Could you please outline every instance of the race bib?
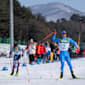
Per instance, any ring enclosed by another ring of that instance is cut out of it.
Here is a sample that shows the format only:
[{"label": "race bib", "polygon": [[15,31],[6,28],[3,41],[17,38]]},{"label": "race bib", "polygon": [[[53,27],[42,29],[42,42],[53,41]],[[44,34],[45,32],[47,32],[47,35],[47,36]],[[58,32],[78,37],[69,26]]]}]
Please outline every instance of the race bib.
[{"label": "race bib", "polygon": [[70,43],[69,45],[69,41],[67,37],[65,40],[61,39],[60,38],[59,47],[60,51],[68,51]]}]

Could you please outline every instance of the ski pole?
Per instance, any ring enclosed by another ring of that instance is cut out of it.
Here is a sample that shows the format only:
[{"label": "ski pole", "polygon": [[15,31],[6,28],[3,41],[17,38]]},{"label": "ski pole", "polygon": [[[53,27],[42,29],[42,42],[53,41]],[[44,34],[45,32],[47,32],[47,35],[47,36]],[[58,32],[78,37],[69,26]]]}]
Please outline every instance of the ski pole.
[{"label": "ski pole", "polygon": [[43,40],[45,40],[50,37],[53,33],[52,31],[50,34],[43,38]]}]

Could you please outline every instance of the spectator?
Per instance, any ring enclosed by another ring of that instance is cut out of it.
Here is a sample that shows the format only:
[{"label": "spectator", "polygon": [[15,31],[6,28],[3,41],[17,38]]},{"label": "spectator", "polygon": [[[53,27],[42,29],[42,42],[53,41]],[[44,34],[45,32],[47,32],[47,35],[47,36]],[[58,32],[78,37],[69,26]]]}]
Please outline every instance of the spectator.
[{"label": "spectator", "polygon": [[53,58],[55,49],[56,48],[55,44],[56,43],[52,41],[50,45],[51,49],[50,61],[53,62]]},{"label": "spectator", "polygon": [[44,44],[41,42],[40,41],[36,47],[37,60],[37,64],[40,64],[41,60],[42,58],[43,60],[44,55],[45,57],[46,51]]},{"label": "spectator", "polygon": [[37,42],[39,43],[36,45],[36,50],[37,60],[37,64],[41,64],[40,63],[39,60],[40,62],[41,52],[40,50],[41,46],[41,42]]},{"label": "spectator", "polygon": [[14,45],[10,52],[10,56],[12,56],[12,54],[14,54],[13,59],[13,64],[12,71],[10,75],[11,77],[14,73],[15,67],[17,64],[16,76],[18,76],[19,72],[20,60],[21,57],[23,52],[23,49],[20,48],[17,43],[14,43]]},{"label": "spectator", "polygon": [[49,60],[50,58],[51,49],[49,43],[50,42],[46,42],[45,46],[46,48],[46,53],[43,59],[43,63],[46,63],[46,59],[48,63],[49,62],[51,61]]},{"label": "spectator", "polygon": [[30,41],[30,44],[29,42],[26,48],[28,50],[29,54],[29,63],[32,65],[34,65],[34,56],[36,53],[36,47],[32,38]]}]

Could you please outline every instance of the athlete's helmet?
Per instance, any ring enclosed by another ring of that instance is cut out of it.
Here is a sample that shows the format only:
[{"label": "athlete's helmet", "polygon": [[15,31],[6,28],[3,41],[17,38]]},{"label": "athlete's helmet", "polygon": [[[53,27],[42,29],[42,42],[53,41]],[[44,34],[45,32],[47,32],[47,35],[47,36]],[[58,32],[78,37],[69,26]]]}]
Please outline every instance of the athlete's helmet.
[{"label": "athlete's helmet", "polygon": [[64,29],[61,33],[61,34],[66,33],[67,33]]}]

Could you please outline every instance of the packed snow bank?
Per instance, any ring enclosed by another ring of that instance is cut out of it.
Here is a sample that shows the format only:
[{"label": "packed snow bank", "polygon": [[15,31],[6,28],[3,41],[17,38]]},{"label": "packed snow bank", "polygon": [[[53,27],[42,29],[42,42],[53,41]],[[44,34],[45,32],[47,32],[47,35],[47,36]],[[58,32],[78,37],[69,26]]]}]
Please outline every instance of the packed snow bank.
[{"label": "packed snow bank", "polygon": [[[0,44],[0,56],[10,57],[9,56],[10,48],[10,44]],[[24,49],[26,46],[22,45],[19,45],[20,47]]]},{"label": "packed snow bank", "polygon": [[[82,80],[72,79],[67,63],[65,63],[64,74],[64,80],[57,80],[58,77],[59,79],[60,73],[60,62],[50,63],[46,64],[34,65],[32,66],[28,64],[27,63],[27,67],[22,67],[22,64],[20,65],[19,75],[18,77],[14,76],[8,77],[6,76],[11,72],[12,66],[12,58],[8,59],[10,58],[5,58],[1,57],[0,60],[0,85],[20,85],[18,84],[23,85],[83,85],[85,84],[85,80]],[[85,78],[85,58],[79,58],[77,59],[72,59],[72,63],[75,75],[82,78]],[[7,66],[8,67],[8,71],[2,71],[3,66]],[[24,63],[23,57],[20,62],[22,61],[23,64],[23,61]]]},{"label": "packed snow bank", "polygon": [[9,44],[0,44],[0,56],[9,56],[10,46]]}]

